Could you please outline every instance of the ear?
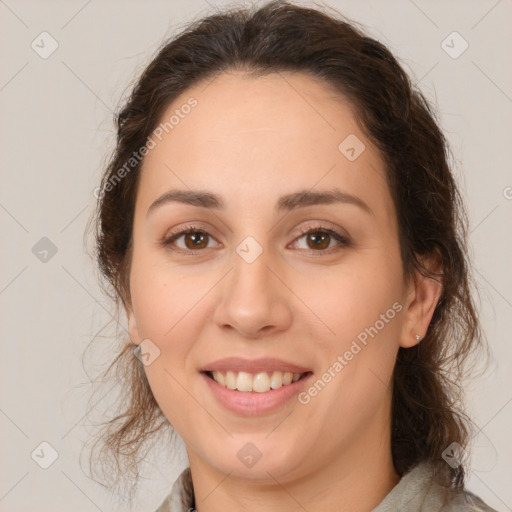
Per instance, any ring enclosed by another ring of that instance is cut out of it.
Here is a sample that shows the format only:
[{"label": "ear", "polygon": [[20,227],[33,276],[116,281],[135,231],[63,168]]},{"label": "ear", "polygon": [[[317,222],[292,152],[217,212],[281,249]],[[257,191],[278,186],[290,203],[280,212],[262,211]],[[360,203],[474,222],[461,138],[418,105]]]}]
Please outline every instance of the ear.
[{"label": "ear", "polygon": [[[410,282],[406,294],[407,298],[404,305],[404,319],[400,339],[400,346],[404,348],[409,348],[417,344],[424,338],[442,292],[442,282],[439,278],[425,277],[418,270]],[[439,275],[442,271],[441,257],[437,253],[427,258],[422,258],[423,265],[431,271]]]},{"label": "ear", "polygon": [[129,335],[131,340],[135,345],[139,345],[141,341],[137,326],[136,320],[132,305],[128,303],[125,306],[125,312],[127,317],[128,329]]}]

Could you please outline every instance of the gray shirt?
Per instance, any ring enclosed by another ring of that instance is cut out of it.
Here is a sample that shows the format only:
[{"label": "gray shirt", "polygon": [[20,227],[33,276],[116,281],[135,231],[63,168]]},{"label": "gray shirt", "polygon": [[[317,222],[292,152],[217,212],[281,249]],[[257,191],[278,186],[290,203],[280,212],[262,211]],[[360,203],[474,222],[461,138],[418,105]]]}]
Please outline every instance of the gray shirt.
[{"label": "gray shirt", "polygon": [[[479,498],[467,490],[457,493],[435,482],[433,466],[427,463],[420,463],[403,476],[399,482],[377,506],[370,512],[498,512],[488,506]],[[155,512],[191,512],[195,510],[195,503],[190,469],[188,466],[174,483],[171,492]]]}]

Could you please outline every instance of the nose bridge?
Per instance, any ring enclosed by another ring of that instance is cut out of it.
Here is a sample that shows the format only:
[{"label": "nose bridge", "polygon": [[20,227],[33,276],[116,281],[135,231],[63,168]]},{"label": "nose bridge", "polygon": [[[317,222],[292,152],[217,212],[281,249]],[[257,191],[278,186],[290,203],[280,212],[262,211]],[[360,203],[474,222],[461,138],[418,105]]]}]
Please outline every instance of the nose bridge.
[{"label": "nose bridge", "polygon": [[259,243],[254,237],[250,236],[243,240],[236,248],[233,257],[233,263],[234,267],[230,285],[230,293],[240,306],[245,307],[254,311],[258,310],[261,314],[271,307],[271,303],[275,300],[275,284],[272,278],[272,264],[270,256],[270,250]]},{"label": "nose bridge", "polygon": [[272,285],[270,282],[272,264],[270,255],[271,251],[268,247],[261,244],[252,236],[247,236],[235,249],[235,255],[233,255],[233,260],[234,270],[232,280],[237,286],[241,287],[241,291],[245,294],[253,292],[260,294],[271,295],[271,289]]},{"label": "nose bridge", "polygon": [[229,325],[245,335],[253,336],[265,328],[265,332],[271,327],[283,329],[291,317],[287,301],[286,288],[274,274],[279,266],[278,262],[272,260],[272,250],[257,241],[255,237],[248,236],[234,248],[230,275],[224,284],[221,298],[215,314],[215,319],[218,325]]}]

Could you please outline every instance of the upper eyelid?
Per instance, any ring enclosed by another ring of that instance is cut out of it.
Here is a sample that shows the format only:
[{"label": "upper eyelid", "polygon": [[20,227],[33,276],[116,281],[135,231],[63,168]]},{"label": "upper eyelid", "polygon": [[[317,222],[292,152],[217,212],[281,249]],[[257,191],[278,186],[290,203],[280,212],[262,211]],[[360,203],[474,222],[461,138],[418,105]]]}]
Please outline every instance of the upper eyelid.
[{"label": "upper eyelid", "polygon": [[[328,231],[330,230],[335,232],[341,236],[348,238],[349,234],[344,234],[342,229],[337,227],[332,223],[328,221],[308,221],[299,228],[299,232],[297,236],[303,236],[310,230],[316,229]],[[172,230],[163,237],[164,240],[183,235],[189,232],[203,232],[212,237],[214,237],[209,230],[211,228],[204,228],[198,225],[191,223],[176,230]],[[315,222],[322,223],[324,224],[315,224]]]}]

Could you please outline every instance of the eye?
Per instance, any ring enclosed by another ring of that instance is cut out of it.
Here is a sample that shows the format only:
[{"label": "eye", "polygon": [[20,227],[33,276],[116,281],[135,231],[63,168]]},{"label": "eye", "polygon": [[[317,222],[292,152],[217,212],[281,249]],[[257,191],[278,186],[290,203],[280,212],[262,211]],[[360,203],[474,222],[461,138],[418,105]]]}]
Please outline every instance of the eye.
[{"label": "eye", "polygon": [[330,243],[334,240],[338,242],[338,246],[349,246],[349,241],[347,237],[332,229],[322,226],[317,226],[305,225],[300,230],[302,235],[295,240],[300,240],[305,238],[307,246],[305,249],[315,252],[322,252],[331,248]]},{"label": "eye", "polygon": [[202,250],[208,248],[208,239],[213,237],[199,227],[193,225],[174,233],[172,233],[162,241],[162,245],[166,247],[170,246],[183,237],[184,248],[178,245],[178,252],[193,254],[198,250]]},{"label": "eye", "polygon": [[[170,234],[162,240],[161,245],[174,251],[190,255],[194,255],[205,249],[209,248],[209,240],[214,238],[199,226],[191,225],[183,229]],[[301,236],[294,240],[297,241],[305,238],[308,247],[300,248],[314,252],[323,252],[332,248],[331,243],[333,239],[338,242],[338,246],[349,246],[349,239],[333,229],[322,226],[307,225],[300,228]],[[184,246],[180,246],[177,242],[183,238]],[[172,247],[175,244],[177,248]]]}]

